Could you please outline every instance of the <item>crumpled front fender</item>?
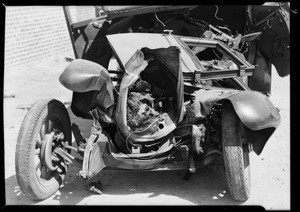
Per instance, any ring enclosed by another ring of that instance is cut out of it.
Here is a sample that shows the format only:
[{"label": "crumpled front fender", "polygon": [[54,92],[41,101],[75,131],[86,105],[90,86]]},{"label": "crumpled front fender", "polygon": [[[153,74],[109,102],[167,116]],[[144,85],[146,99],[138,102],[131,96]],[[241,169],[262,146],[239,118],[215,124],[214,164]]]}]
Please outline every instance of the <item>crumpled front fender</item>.
[{"label": "crumpled front fender", "polygon": [[258,92],[243,92],[235,94],[227,98],[231,101],[237,114],[245,126],[246,126],[250,129],[255,130],[259,130],[274,127],[276,128],[280,123],[280,115],[278,110],[272,103],[267,96]]},{"label": "crumpled front fender", "polygon": [[196,116],[204,118],[209,112],[212,106],[217,102],[221,100],[229,100],[232,104],[238,116],[242,122],[245,126],[252,130],[259,130],[268,128],[272,127],[276,128],[280,123],[280,115],[277,109],[268,98],[268,97],[261,93],[254,91],[227,90],[208,90],[202,89],[196,92],[196,98],[192,106],[192,108]]}]

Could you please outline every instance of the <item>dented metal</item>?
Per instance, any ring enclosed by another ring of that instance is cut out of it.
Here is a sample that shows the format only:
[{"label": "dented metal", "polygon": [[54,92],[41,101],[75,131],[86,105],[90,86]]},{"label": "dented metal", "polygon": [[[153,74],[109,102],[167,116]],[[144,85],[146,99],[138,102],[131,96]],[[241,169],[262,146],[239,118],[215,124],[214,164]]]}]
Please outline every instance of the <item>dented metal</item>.
[{"label": "dented metal", "polygon": [[[219,26],[198,18],[197,16],[210,17],[209,7],[197,6],[95,6],[98,18],[72,23],[68,7],[63,7],[76,59],[72,59],[59,78],[61,84],[73,92],[71,107],[72,112],[79,117],[93,120],[88,138],[83,137],[77,124],[68,127],[69,118],[66,110],[58,110],[64,119],[56,125],[63,125],[65,135],[56,129],[46,135],[36,145],[41,147],[33,151],[27,149],[29,153],[33,152],[40,157],[45,172],[51,173],[54,188],[49,189],[47,176],[40,182],[29,184],[23,188],[42,199],[42,192],[50,196],[58,188],[62,180],[56,179],[57,174],[64,177],[68,165],[73,164],[80,168],[78,176],[83,178],[89,190],[102,194],[101,183],[95,183],[105,170],[125,171],[149,171],[186,170],[185,181],[198,169],[207,166],[223,154],[230,191],[234,199],[241,201],[248,199],[248,178],[244,175],[249,167],[249,150],[260,155],[266,143],[280,123],[280,115],[278,110],[264,94],[251,90],[248,86],[255,84],[258,74],[257,70],[270,71],[271,61],[282,76],[289,74],[289,22],[289,13],[279,3],[279,9],[237,5],[234,13],[224,6],[220,7],[230,26]],[[72,130],[77,147],[71,145],[71,130]],[[44,183],[43,192],[31,190],[38,187]],[[50,115],[57,119],[55,107]],[[81,157],[73,156],[71,150],[77,152]],[[29,177],[20,176],[26,184]],[[260,17],[260,11],[270,15]],[[45,109],[42,115],[49,115]],[[23,129],[20,133],[29,132]],[[213,23],[216,18],[210,18]]]},{"label": "dented metal", "polygon": [[[127,14],[136,15],[149,13],[158,7],[152,7],[129,7],[124,10],[111,7],[102,7],[106,15],[94,20],[94,25],[87,25],[85,32],[94,38],[97,30],[107,30],[108,34],[103,34],[101,44],[108,50],[108,45],[114,57],[108,58],[100,64],[108,64],[103,66],[90,61],[95,61],[94,57],[89,61],[78,59],[72,61],[60,78],[61,84],[75,92],[74,96],[82,96],[88,92],[93,92],[92,107],[88,104],[94,123],[93,127],[101,123],[102,127],[92,132],[90,138],[86,142],[78,135],[81,147],[85,147],[81,175],[87,178],[87,182],[92,182],[95,177],[100,176],[103,169],[112,170],[155,171],[164,170],[187,169],[189,174],[195,172],[196,168],[206,166],[222,154],[220,150],[222,146],[221,135],[222,103],[230,101],[238,117],[247,128],[248,135],[256,141],[246,140],[256,153],[260,154],[267,140],[280,123],[280,117],[279,112],[266,96],[260,93],[252,91],[247,85],[247,77],[252,76],[256,66],[249,62],[240,52],[244,44],[256,40],[261,36],[261,32],[249,33],[243,36],[239,34],[235,37],[229,35],[207,22],[186,17],[186,21],[200,27],[206,27],[202,38],[189,36],[175,35],[177,30],[169,29],[164,29],[163,33],[126,32],[121,30],[123,26],[116,24],[116,28],[108,29],[115,17],[121,17]],[[222,58],[203,61],[197,54],[203,52],[209,48],[221,54]],[[163,10],[181,10],[189,7],[159,7]],[[106,125],[115,127],[112,133],[106,131]],[[124,18],[124,24],[129,23],[131,18]],[[123,33],[116,33],[118,26]],[[85,50],[88,56],[90,46]],[[161,99],[158,94],[166,95]],[[77,46],[81,41],[81,34]]]}]

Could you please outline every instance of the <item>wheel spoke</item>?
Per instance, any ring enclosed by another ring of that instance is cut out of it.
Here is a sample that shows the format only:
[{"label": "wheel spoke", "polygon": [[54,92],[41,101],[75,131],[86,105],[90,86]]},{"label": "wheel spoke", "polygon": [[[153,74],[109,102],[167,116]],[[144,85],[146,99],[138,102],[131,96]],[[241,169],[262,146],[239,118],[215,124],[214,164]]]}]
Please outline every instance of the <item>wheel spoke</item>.
[{"label": "wheel spoke", "polygon": [[41,167],[38,167],[36,170],[36,175],[39,177],[41,177]]},{"label": "wheel spoke", "polygon": [[41,170],[41,178],[42,178],[46,179],[47,175],[47,169],[44,165]]},{"label": "wheel spoke", "polygon": [[42,143],[42,139],[41,134],[40,132],[37,137],[37,142],[35,143],[39,146],[37,147],[40,147]]},{"label": "wheel spoke", "polygon": [[36,149],[35,148],[35,153],[33,154],[38,155],[40,154],[40,148]]},{"label": "wheel spoke", "polygon": [[35,155],[34,159],[35,163],[35,167],[37,176],[40,177],[41,176],[41,172],[42,166],[40,159],[38,155]]},{"label": "wheel spoke", "polygon": [[46,167],[44,166],[42,169],[41,178],[48,180],[50,179],[53,173],[53,172]]},{"label": "wheel spoke", "polygon": [[51,157],[52,162],[53,161],[58,162],[59,160],[59,158],[53,155]]},{"label": "wheel spoke", "polygon": [[46,134],[49,133],[49,119],[47,119],[44,124],[45,126],[45,132]]},{"label": "wheel spoke", "polygon": [[36,168],[41,165],[41,161],[38,155],[35,155],[34,158],[35,166]]},{"label": "wheel spoke", "polygon": [[40,131],[40,136],[42,140],[45,136],[46,132],[46,130],[45,123],[44,123],[41,128]]},{"label": "wheel spoke", "polygon": [[48,129],[47,127],[49,133],[50,132],[53,130],[53,125],[54,127],[53,121],[49,119],[48,122]]}]

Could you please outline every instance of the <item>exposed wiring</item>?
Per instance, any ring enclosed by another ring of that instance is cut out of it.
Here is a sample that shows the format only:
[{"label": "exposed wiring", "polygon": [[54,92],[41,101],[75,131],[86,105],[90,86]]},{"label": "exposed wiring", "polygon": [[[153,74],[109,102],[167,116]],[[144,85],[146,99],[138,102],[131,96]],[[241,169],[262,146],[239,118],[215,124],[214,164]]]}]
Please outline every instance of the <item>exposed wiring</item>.
[{"label": "exposed wiring", "polygon": [[[126,144],[126,146],[129,151],[130,152],[132,153],[128,147],[128,140],[130,136],[134,133],[138,132],[142,132],[148,129],[153,125],[159,121],[161,117],[156,118],[151,124],[149,124],[145,129],[141,130],[135,130],[130,133],[129,134],[126,138],[125,142]],[[136,144],[136,146],[141,146],[138,144]]]},{"label": "exposed wiring", "polygon": [[217,53],[216,53],[214,49],[212,49],[212,50],[216,56],[217,56],[220,61],[221,59]]},{"label": "exposed wiring", "polygon": [[195,9],[197,6],[190,8],[185,11],[185,14],[188,15],[189,15],[191,10]]},{"label": "exposed wiring", "polygon": [[175,142],[173,142],[174,147],[176,148],[180,145],[178,144],[182,145],[186,143],[190,142],[190,140],[184,140],[183,142],[182,138],[183,136],[188,135],[190,134],[188,133],[186,133],[180,136],[174,136],[174,141],[176,138],[180,138],[179,141]]},{"label": "exposed wiring", "polygon": [[156,10],[155,12],[155,16],[158,22],[159,21],[163,26],[164,28],[165,26],[165,24],[160,20],[159,19],[156,14]]},{"label": "exposed wiring", "polygon": [[[130,136],[134,133],[138,132],[142,132],[148,129],[153,125],[158,122],[161,118],[161,114],[158,118],[154,119],[152,123],[148,125],[145,129],[139,130],[137,129],[129,133],[130,134],[126,137],[125,141],[127,148],[129,151],[130,152],[131,152],[129,148],[128,147],[128,140]],[[134,144],[130,143],[133,145],[140,146],[139,144]],[[172,109],[170,112],[174,111],[176,109]]]},{"label": "exposed wiring", "polygon": [[[246,42],[242,42],[242,46],[237,50],[241,51],[242,50]],[[246,46],[246,50],[242,53],[245,53],[248,49]]]},{"label": "exposed wiring", "polygon": [[230,29],[224,26],[225,27],[219,26],[217,26],[218,28],[223,29],[229,32],[232,31]]},{"label": "exposed wiring", "polygon": [[290,11],[295,14],[299,13],[298,12],[297,9],[293,10],[290,8]]},{"label": "exposed wiring", "polygon": [[223,19],[218,17],[217,18],[217,13],[219,9],[217,5],[213,5],[216,6],[215,18],[219,20],[223,21]]},{"label": "exposed wiring", "polygon": [[282,2],[280,3],[279,4],[280,8],[284,9],[285,10],[288,12],[288,10],[295,14],[299,13],[298,12],[297,9],[293,10],[292,10],[290,6],[291,6],[289,2],[288,3]]},{"label": "exposed wiring", "polygon": [[269,23],[270,21],[270,19],[267,19],[267,27],[270,28],[271,28]]},{"label": "exposed wiring", "polygon": [[[159,149],[158,151],[157,149],[153,155],[146,156],[138,159],[147,160],[148,160],[155,157],[155,156],[159,154],[159,151],[158,153]],[[161,141],[164,142],[167,140],[168,140],[168,138],[164,138],[164,141]]]}]

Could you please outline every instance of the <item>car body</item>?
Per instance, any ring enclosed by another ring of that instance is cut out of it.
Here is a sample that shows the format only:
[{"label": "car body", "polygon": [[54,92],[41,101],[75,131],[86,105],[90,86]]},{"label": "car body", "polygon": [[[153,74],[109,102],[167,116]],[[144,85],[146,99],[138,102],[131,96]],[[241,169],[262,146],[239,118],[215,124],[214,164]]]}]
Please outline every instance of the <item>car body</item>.
[{"label": "car body", "polygon": [[[150,38],[138,31],[140,37],[137,38],[138,35],[132,35],[133,37],[120,36],[129,28],[144,28],[139,31],[150,31],[149,22],[155,19],[154,15],[171,19],[180,15],[187,12],[195,19],[200,18],[211,23],[220,23],[217,19],[212,17],[212,11],[218,10],[218,15],[222,16],[223,20],[232,31],[236,31],[240,33],[247,32],[256,32],[249,24],[250,18],[254,18],[256,23],[262,20],[264,15],[268,15],[279,9],[278,4],[272,5],[257,6],[245,5],[225,5],[217,6],[211,5],[203,6],[187,5],[189,6],[173,5],[161,6],[157,5],[149,6],[97,6],[96,18],[86,21],[70,24],[70,31],[73,33],[72,40],[74,44],[74,51],[78,58],[87,59],[98,63],[108,68],[109,61],[106,57],[108,51],[113,51],[120,57],[119,62],[123,69],[126,62],[136,49],[142,48],[143,45],[152,48],[167,46],[167,44],[158,41],[157,39]],[[242,82],[238,78],[234,79],[237,88],[245,90],[253,90],[249,87],[255,87],[259,91],[264,93],[270,90],[270,79],[262,79],[250,78],[254,75],[260,75],[264,73],[269,76],[271,66],[266,67],[255,66],[251,74],[247,74],[247,82]],[[72,109],[75,114],[84,118],[92,118],[88,113],[88,105],[84,106],[80,104],[81,107],[77,107],[76,100],[82,94],[74,92],[73,96]],[[105,48],[106,55],[103,57],[98,57],[96,61],[92,58],[97,57],[91,53],[96,51],[101,54],[101,50],[94,47],[93,43],[97,44],[101,43],[101,46]],[[247,61],[256,57],[257,48],[255,52],[249,51],[242,58],[247,65],[249,67],[252,65]],[[278,68],[278,73],[289,73],[289,59],[280,62],[285,65],[285,68]],[[206,44],[206,47],[210,45],[215,47],[224,46],[222,42],[215,42],[211,39],[211,44]],[[234,100],[231,100],[238,114],[242,117],[243,115],[238,113],[240,110]],[[284,32],[289,25],[287,16],[286,25],[277,31]],[[163,33],[163,29],[159,26],[151,31]],[[170,26],[173,30],[172,34],[185,34],[175,29]],[[255,40],[250,42],[248,49],[252,49],[251,45],[258,45]],[[231,8],[238,12],[235,18],[232,17]],[[193,35],[199,35],[204,32],[202,28]],[[272,107],[270,107],[266,105],[267,110],[277,111]],[[199,45],[192,41],[188,45],[193,46]],[[267,60],[264,56],[264,63],[270,63],[270,58]],[[134,42],[140,40],[139,45],[133,46]],[[288,50],[283,58],[289,58]],[[65,8],[67,18],[72,19],[68,15],[67,8]],[[191,70],[183,70],[183,73],[192,72]],[[268,84],[260,84],[259,81],[263,81]],[[95,27],[95,23],[101,26],[100,28]],[[122,25],[118,30],[116,25]],[[250,12],[254,14],[254,17],[249,15]],[[290,37],[282,33],[285,38]],[[181,28],[188,27],[183,24]],[[82,34],[76,34],[79,30]],[[100,58],[107,61],[102,62]],[[193,57],[191,52],[189,57]],[[267,114],[263,110],[262,114]],[[107,38],[103,35],[108,34]],[[188,37],[185,41],[189,42]],[[256,153],[262,152],[262,148],[261,150]],[[145,17],[150,20],[143,19]],[[152,39],[153,43],[149,43]],[[189,69],[197,69],[193,67]],[[248,128],[251,124],[247,124]],[[99,10],[103,11],[100,14]],[[201,16],[196,14],[203,14]],[[141,25],[143,27],[136,27]]]},{"label": "car body", "polygon": [[[43,199],[48,197],[59,188],[67,170],[67,166],[77,161],[70,151],[75,151],[81,155],[79,176],[86,179],[85,184],[89,185],[101,179],[102,170],[149,171],[187,170],[187,176],[202,167],[206,166],[220,156],[223,157],[229,189],[234,200],[241,201],[248,200],[250,193],[250,169],[249,152],[254,151],[258,156],[262,152],[266,143],[280,123],[279,110],[272,104],[267,95],[248,87],[248,80],[258,68],[248,60],[239,44],[249,46],[262,32],[256,32],[246,36],[231,36],[204,21],[188,17],[197,8],[203,10],[204,6],[147,6],[109,7],[96,7],[96,18],[81,22],[72,23],[68,6],[64,8],[75,57],[65,69],[59,78],[62,85],[73,92],[71,110],[76,116],[85,119],[92,119],[93,123],[89,138],[83,138],[76,123],[70,123],[70,118],[62,104],[55,100],[40,101],[35,104],[24,119],[19,135],[16,154],[17,179],[23,192],[35,199]],[[21,167],[35,160],[42,164],[39,171],[25,170]],[[72,146],[70,135],[72,129],[77,147]],[[42,137],[36,141],[34,137],[40,130]],[[171,29],[159,25],[167,26],[167,19],[172,25]],[[23,153],[27,147],[33,155]],[[246,12],[247,6],[236,6]],[[33,127],[27,130],[28,123],[32,123]],[[180,29],[176,29],[177,24],[181,24]],[[158,17],[165,17],[162,22]],[[245,25],[239,24],[240,30]],[[51,190],[47,189],[52,182]],[[40,159],[35,159],[37,153]],[[53,123],[50,128],[48,122]],[[28,181],[26,176],[33,180]]]},{"label": "car body", "polygon": [[[262,5],[164,5],[142,6],[96,6],[95,18],[91,19],[72,23],[72,19],[67,7],[65,11],[70,25],[70,30],[73,34],[74,52],[79,57],[84,56],[83,47],[97,34],[95,30],[86,27],[88,23],[101,26],[108,20],[111,24],[107,30],[107,34],[123,33],[129,29],[135,32],[157,32],[161,33],[166,29],[173,30],[172,34],[179,35],[201,37],[205,30],[209,30],[228,38],[233,37],[237,38],[239,34],[243,35],[244,39],[250,39],[240,50],[251,64],[257,65],[252,75],[248,77],[248,85],[251,89],[265,93],[271,93],[271,74],[272,64],[276,69],[278,74],[282,77],[289,75],[290,71],[290,26],[289,3],[276,3],[268,2]],[[261,33],[259,37],[255,39],[251,38],[252,33]],[[85,34],[88,36],[86,41],[81,36]],[[81,35],[75,33],[81,29]],[[201,22],[195,23],[197,20],[201,20]],[[250,34],[250,37],[245,36]],[[104,31],[105,29],[99,30]]]},{"label": "car body", "polygon": [[[179,37],[171,34],[127,33],[123,33],[106,36],[112,49],[114,57],[119,62],[120,72],[124,73],[120,87],[117,103],[115,110],[115,115],[102,120],[112,124],[116,124],[125,137],[130,136],[130,138],[137,142],[145,142],[154,141],[171,133],[182,120],[185,112],[184,104],[193,99],[192,110],[196,118],[203,119],[207,117],[211,109],[216,104],[225,100],[229,100],[240,119],[246,127],[250,129],[252,133],[261,134],[253,141],[253,150],[259,155],[262,151],[265,144],[280,122],[280,117],[278,109],[271,103],[267,96],[257,91],[253,91],[245,85],[239,77],[233,78],[231,76],[240,76],[241,69],[219,70],[215,72],[209,72],[202,66],[200,61],[196,58],[186,43],[191,45],[208,46],[216,47],[221,46],[226,50],[234,56],[236,60],[240,62],[239,67],[243,67],[244,71],[243,76],[251,75],[254,66],[233,54],[229,48],[218,41],[205,40],[201,40],[191,37]],[[171,119],[171,122],[160,122],[165,128],[154,133],[145,131],[137,133],[127,130],[126,121],[126,104],[128,93],[128,88],[133,86],[138,77],[122,70],[128,70],[125,65],[136,52],[138,50],[146,47],[150,49],[168,48],[175,45],[180,51],[180,56],[181,60],[180,64],[182,76],[178,76],[177,95],[178,96],[177,105],[179,105],[177,112],[170,114],[167,120]],[[74,60],[60,77],[60,82],[67,88],[76,92],[80,95],[85,95],[96,89],[92,88],[88,82],[88,89],[78,90],[78,85],[74,83],[73,74],[89,73],[89,68],[90,64],[84,60]],[[211,81],[218,80],[221,78],[229,78],[236,87],[228,88],[191,83],[189,81],[189,75],[201,75],[201,73],[208,74],[202,78]],[[77,116],[86,117],[83,111],[78,112],[81,108],[75,107],[77,106],[73,99],[71,108]],[[136,164],[119,163],[118,168],[136,169]],[[151,168],[155,168],[156,163],[151,167],[148,162],[143,165],[139,169]],[[191,87],[194,91],[189,93],[187,98],[182,98],[188,91],[183,88]],[[111,156],[110,160],[117,160],[117,157],[113,157],[114,153],[108,151],[114,147],[110,146],[107,153]],[[104,166],[93,171],[94,174],[89,176],[89,178],[106,166],[104,161]],[[96,78],[101,72],[99,67],[99,72],[94,72]],[[107,94],[112,92],[112,85],[109,92],[102,90]],[[113,104],[108,104],[104,111],[108,109]],[[82,69],[78,70],[78,67],[85,67],[85,70]],[[95,68],[91,68],[93,73]],[[110,161],[107,165],[110,166]],[[99,103],[102,108],[104,107]]]}]

